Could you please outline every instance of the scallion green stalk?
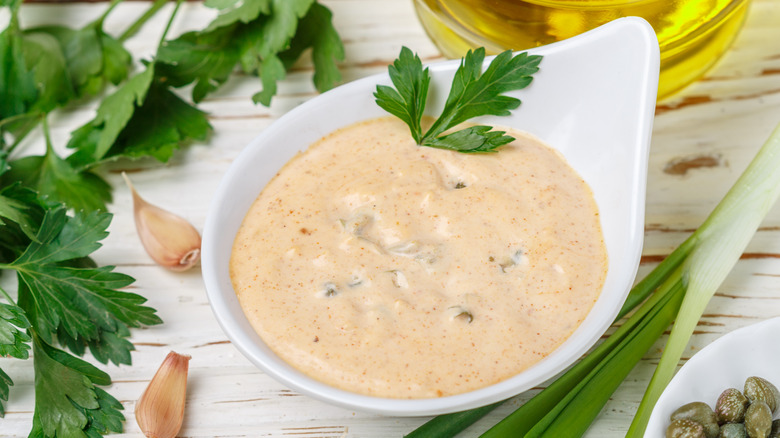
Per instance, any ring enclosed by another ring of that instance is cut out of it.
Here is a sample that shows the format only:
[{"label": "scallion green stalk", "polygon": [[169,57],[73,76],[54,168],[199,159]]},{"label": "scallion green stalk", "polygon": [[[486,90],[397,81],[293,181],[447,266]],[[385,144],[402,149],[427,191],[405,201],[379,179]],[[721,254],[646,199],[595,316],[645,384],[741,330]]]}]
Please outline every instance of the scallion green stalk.
[{"label": "scallion green stalk", "polygon": [[416,429],[411,433],[405,436],[405,438],[450,438],[466,428],[503,403],[501,402],[470,410],[437,416]]},{"label": "scallion green stalk", "polygon": [[629,430],[627,437],[638,437],[643,435],[653,407],[672,377],[682,354],[707,304],[740,257],[766,215],[780,194],[780,125],[778,125],[770,137],[731,189],[699,229],[694,233],[695,247],[683,265],[686,287],[685,297],[661,358]]}]

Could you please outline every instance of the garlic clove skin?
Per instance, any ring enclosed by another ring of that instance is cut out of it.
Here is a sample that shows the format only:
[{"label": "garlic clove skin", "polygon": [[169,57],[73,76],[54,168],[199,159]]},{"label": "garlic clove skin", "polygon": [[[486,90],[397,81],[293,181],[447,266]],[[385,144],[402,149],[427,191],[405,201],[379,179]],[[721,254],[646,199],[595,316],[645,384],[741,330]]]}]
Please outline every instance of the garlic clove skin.
[{"label": "garlic clove skin", "polygon": [[197,263],[200,257],[201,236],[197,230],[185,219],[147,202],[138,194],[127,175],[123,171],[122,175],[131,191],[133,197],[134,215],[136,230],[147,253],[159,265],[175,271],[183,271],[189,269]]},{"label": "garlic clove skin", "polygon": [[175,438],[182,425],[185,405],[188,368],[190,356],[184,355],[171,351],[167,356],[137,403],[135,409],[136,420],[145,437],[150,438]]}]

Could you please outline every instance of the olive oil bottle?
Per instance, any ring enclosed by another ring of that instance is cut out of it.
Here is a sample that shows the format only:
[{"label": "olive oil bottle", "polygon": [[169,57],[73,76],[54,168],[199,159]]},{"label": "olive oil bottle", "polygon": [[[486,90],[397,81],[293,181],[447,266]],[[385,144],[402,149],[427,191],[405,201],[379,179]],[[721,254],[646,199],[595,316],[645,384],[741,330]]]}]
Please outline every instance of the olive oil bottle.
[{"label": "olive oil bottle", "polygon": [[750,0],[414,0],[418,15],[427,32],[446,57],[459,58],[469,49],[483,46],[493,54],[507,49],[522,50],[562,40],[578,34],[620,17],[639,16],[647,20],[655,29],[661,49],[661,72],[658,96],[661,100],[697,79],[722,55],[732,42],[744,20]]}]

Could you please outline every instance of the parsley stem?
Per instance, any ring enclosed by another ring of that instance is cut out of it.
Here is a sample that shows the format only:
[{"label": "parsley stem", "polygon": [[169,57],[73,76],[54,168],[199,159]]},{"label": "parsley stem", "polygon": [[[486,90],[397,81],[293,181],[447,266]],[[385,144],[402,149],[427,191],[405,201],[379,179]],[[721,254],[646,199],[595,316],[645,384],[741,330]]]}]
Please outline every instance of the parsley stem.
[{"label": "parsley stem", "polygon": [[1,287],[0,288],[0,293],[2,293],[2,294],[8,302],[15,305],[16,304],[10,295]]},{"label": "parsley stem", "polygon": [[161,46],[162,46],[169,31],[173,23],[175,17],[181,5],[183,0],[177,0],[176,5],[167,23],[158,45],[158,53]]},{"label": "parsley stem", "polygon": [[47,118],[45,112],[41,118],[42,127],[46,145],[47,153],[53,149]]},{"label": "parsley stem", "polygon": [[142,15],[128,28],[124,31],[118,39],[121,42],[123,42],[137,33],[143,25],[161,9],[164,5],[168,3],[168,0],[156,0],[148,10]]},{"label": "parsley stem", "polygon": [[103,25],[103,23],[112,10],[120,3],[124,0],[111,0],[111,2],[107,8],[101,16],[96,20],[95,24],[97,27],[102,29]]},{"label": "parsley stem", "polygon": [[9,23],[7,27],[9,34],[14,32],[14,34],[19,32],[19,24],[18,11],[21,4],[21,0],[17,2],[12,2],[8,5],[10,12],[10,19]]},{"label": "parsley stem", "polygon": [[13,143],[8,147],[7,152],[10,155],[13,151],[24,139],[37,125],[37,121],[34,119],[28,119],[28,122],[17,132]]},{"label": "parsley stem", "polygon": [[40,117],[41,113],[37,112],[29,112],[27,113],[19,114],[5,118],[5,119],[0,120],[0,128],[1,128],[8,124],[14,123],[18,121],[24,120],[28,118],[35,118]]},{"label": "parsley stem", "polygon": [[14,142],[5,150],[9,156],[13,151],[22,141],[38,124],[38,118],[42,117],[43,113],[37,112],[30,112],[9,117],[0,121],[0,133],[3,133],[3,127],[8,124],[19,123],[12,132],[14,135]]}]

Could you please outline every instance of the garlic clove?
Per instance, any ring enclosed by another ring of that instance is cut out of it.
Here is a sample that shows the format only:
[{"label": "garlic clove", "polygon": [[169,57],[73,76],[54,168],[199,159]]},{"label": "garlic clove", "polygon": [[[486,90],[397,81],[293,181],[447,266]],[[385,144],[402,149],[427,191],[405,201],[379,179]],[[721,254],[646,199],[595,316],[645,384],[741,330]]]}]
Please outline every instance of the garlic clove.
[{"label": "garlic clove", "polygon": [[141,241],[146,251],[156,263],[171,270],[182,271],[189,269],[197,263],[200,257],[201,237],[197,230],[187,221],[183,218],[149,203],[138,194],[127,175],[123,172],[121,173],[132,193],[136,228]]},{"label": "garlic clove", "polygon": [[190,356],[184,355],[171,351],[167,356],[137,403],[135,410],[136,420],[145,437],[150,438],[174,438],[182,426],[185,404],[188,367]]}]

